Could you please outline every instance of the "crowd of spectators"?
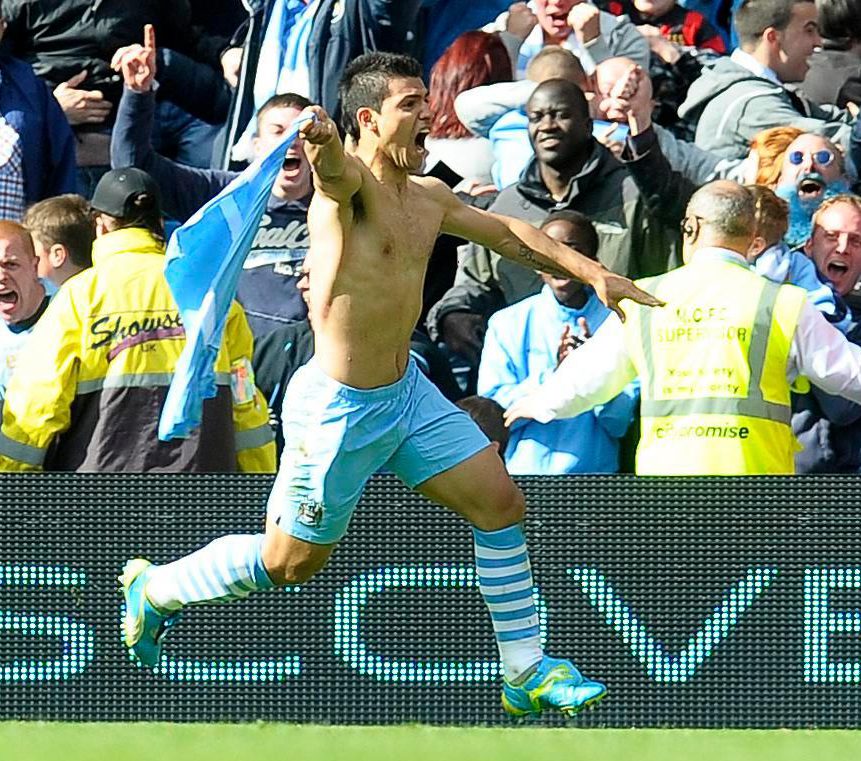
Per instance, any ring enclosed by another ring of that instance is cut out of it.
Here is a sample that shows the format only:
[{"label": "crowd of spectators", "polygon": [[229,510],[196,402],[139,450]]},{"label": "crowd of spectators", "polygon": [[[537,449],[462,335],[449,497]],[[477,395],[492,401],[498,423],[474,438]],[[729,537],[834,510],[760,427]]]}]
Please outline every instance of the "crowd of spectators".
[{"label": "crowd of spectators", "polygon": [[[442,180],[471,205],[522,219],[631,279],[658,276],[682,265],[682,225],[689,201],[704,184],[722,178],[748,187],[756,206],[756,234],[747,256],[751,269],[774,283],[794,283],[847,341],[861,345],[861,124],[861,0],[494,0],[224,0],[218,1],[2,0],[0,4],[0,354],[0,467],[107,470],[272,470],[283,441],[279,420],[285,385],[313,353],[314,338],[304,298],[311,171],[299,142],[287,152],[239,279],[236,305],[219,361],[223,392],[209,402],[201,434],[173,447],[157,443],[155,426],[184,334],[159,269],[169,233],[227,186],[249,162],[269,154],[305,106],[316,102],[338,117],[337,84],[347,62],[369,49],[406,53],[422,60],[427,77],[431,118],[424,171]],[[606,473],[630,470],[639,421],[637,380],[611,401],[568,420],[502,422],[504,411],[538,388],[568,356],[597,332],[609,313],[589,286],[526,269],[488,249],[442,235],[431,258],[410,354],[447,397],[469,411],[496,442],[512,474]],[[797,384],[792,400],[797,472],[857,472],[861,467],[861,406]],[[130,360],[129,347],[149,344],[146,361]],[[109,372],[106,364],[122,354],[128,364]]]}]

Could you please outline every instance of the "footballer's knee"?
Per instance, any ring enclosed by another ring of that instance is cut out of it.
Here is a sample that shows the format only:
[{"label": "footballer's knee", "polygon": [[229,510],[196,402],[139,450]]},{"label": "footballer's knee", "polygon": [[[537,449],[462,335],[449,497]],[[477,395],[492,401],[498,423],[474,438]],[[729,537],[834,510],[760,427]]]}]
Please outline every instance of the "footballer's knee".
[{"label": "footballer's knee", "polygon": [[317,545],[297,539],[276,528],[267,530],[262,549],[263,563],[275,586],[298,585],[307,582],[325,566],[334,545]]},{"label": "footballer's knee", "polygon": [[514,482],[509,480],[507,488],[499,489],[494,499],[488,499],[482,503],[480,512],[473,517],[473,524],[481,530],[489,531],[498,530],[521,522],[525,514],[525,500],[521,491]]},{"label": "footballer's knee", "polygon": [[268,561],[264,555],[264,564],[271,579],[276,586],[290,586],[303,584],[310,580],[325,565],[325,561],[317,562],[309,558],[279,558]]}]

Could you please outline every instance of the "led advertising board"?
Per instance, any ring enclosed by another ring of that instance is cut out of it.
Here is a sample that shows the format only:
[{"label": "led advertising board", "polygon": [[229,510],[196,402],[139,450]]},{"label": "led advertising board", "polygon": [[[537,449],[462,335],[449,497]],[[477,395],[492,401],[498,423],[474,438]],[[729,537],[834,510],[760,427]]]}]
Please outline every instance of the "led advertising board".
[{"label": "led advertising board", "polygon": [[[121,597],[115,580],[125,560],[138,554],[165,563],[224,534],[260,532],[271,478],[250,476],[186,476],[8,475],[0,480],[0,718],[57,720],[280,721],[284,722],[507,724],[499,703],[500,675],[490,621],[477,588],[470,529],[462,520],[416,495],[388,475],[372,479],[346,538],[320,576],[302,588],[269,591],[240,602],[189,608],[166,642],[162,663],[152,672],[134,666],[120,640]],[[619,477],[519,478],[529,505],[527,530],[535,576],[534,594],[548,653],[571,658],[589,675],[607,682],[611,694],[599,708],[575,720],[582,726],[854,727],[858,725],[861,682],[861,497],[857,478],[647,479]]]}]

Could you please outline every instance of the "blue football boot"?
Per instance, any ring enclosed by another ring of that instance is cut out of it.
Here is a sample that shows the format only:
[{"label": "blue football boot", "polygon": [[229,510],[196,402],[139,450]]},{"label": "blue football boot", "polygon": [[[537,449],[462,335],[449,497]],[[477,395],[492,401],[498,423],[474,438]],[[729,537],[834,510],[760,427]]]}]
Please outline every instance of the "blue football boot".
[{"label": "blue football boot", "polygon": [[125,612],[123,620],[124,641],[134,658],[142,665],[148,667],[155,667],[159,662],[164,634],[179,618],[179,613],[162,613],[147,598],[144,591],[151,562],[137,557],[126,564],[121,575],[118,579],[121,585],[125,603]]},{"label": "blue football boot", "polygon": [[545,655],[534,673],[521,685],[514,685],[506,680],[503,687],[502,700],[503,707],[508,713],[519,717],[536,716],[546,709],[555,709],[570,717],[596,704],[606,696],[607,692],[605,685],[585,678],[569,660],[553,658]]}]

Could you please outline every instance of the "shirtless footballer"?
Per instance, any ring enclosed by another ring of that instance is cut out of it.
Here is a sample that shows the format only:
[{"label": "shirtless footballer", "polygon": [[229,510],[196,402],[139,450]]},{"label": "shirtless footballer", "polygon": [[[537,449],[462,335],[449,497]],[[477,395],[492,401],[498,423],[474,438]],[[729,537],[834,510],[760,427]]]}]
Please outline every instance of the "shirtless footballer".
[{"label": "shirtless footballer", "polygon": [[313,170],[315,192],[308,216],[310,235],[310,309],[317,349],[313,359],[295,373],[286,391],[283,409],[285,449],[268,505],[265,534],[224,536],[189,556],[160,567],[138,558],[128,563],[121,578],[126,602],[125,643],[143,665],[157,665],[164,632],[185,605],[244,597],[253,591],[305,582],[321,569],[345,531],[367,479],[384,466],[426,497],[455,511],[472,525],[479,585],[492,619],[504,673],[502,704],[509,713],[520,716],[552,709],[572,715],[605,697],[606,687],[583,676],[572,663],[542,653],[530,565],[521,523],[525,509],[523,495],[507,474],[500,457],[468,416],[443,397],[409,359],[409,339],[419,314],[426,266],[436,237],[445,232],[480,243],[528,267],[578,278],[591,285],[612,310],[626,297],[651,306],[660,303],[631,283],[548,237],[525,222],[465,207],[440,181],[414,175],[422,169],[430,117],[420,63],[405,56],[372,52],[351,62],[340,85],[345,127],[353,148],[346,152],[334,123],[322,109],[313,106],[303,115],[316,117],[301,128],[305,151]]}]

